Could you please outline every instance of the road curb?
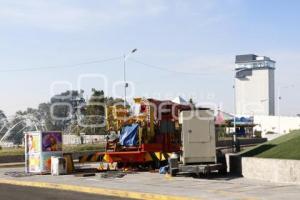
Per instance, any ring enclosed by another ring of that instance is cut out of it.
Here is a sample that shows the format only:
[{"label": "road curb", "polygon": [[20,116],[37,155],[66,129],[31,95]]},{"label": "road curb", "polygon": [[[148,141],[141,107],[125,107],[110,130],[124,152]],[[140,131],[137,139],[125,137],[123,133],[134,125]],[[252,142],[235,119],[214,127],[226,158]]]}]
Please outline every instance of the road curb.
[{"label": "road curb", "polygon": [[9,168],[20,167],[24,167],[25,165],[25,163],[23,162],[19,163],[2,163],[0,164],[0,168]]},{"label": "road curb", "polygon": [[[38,182],[20,181],[16,180],[0,179],[0,183],[3,184],[15,185],[20,186],[24,186],[40,188],[44,188],[60,190],[77,192],[84,193],[111,196],[125,198],[138,199],[142,199],[146,200],[150,199],[155,200],[190,200],[197,199],[195,198],[189,198],[177,196],[173,196],[157,194],[147,193],[136,192],[110,189],[100,188],[81,186],[72,185],[60,184],[42,182]],[[197,198],[198,200],[202,200],[198,198]]]}]

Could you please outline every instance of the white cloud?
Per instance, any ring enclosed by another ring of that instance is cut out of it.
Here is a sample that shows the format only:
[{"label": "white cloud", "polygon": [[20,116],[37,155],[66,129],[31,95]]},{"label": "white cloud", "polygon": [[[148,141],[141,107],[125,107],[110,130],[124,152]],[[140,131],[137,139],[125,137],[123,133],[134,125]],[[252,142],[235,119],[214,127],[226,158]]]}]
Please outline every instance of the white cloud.
[{"label": "white cloud", "polygon": [[200,55],[186,60],[182,62],[177,65],[175,65],[175,68],[179,71],[193,73],[215,74],[225,72],[233,72],[234,66],[235,68],[234,61],[234,57],[231,55]]},{"label": "white cloud", "polygon": [[65,3],[61,1],[31,0],[22,1],[6,0],[2,0],[0,10],[0,24],[11,25],[19,25],[30,26],[54,30],[61,30],[65,31],[72,30],[103,26],[107,26],[116,23],[123,23],[134,18],[146,16],[156,16],[164,12],[167,8],[162,1],[151,1],[123,0],[118,3],[116,1],[112,2],[108,1],[100,1],[95,4],[90,5],[84,1],[80,4],[75,5],[75,4],[69,1],[69,3]]},{"label": "white cloud", "polygon": [[[200,54],[202,55],[194,56],[184,61],[175,66],[174,68],[179,71],[205,73],[212,73],[233,72],[235,65],[234,63],[235,59],[234,54]],[[300,83],[298,78],[300,74],[300,69],[299,71],[300,63],[300,52],[296,51],[265,51],[267,52],[256,53],[259,55],[263,55],[267,56],[276,61],[276,79],[279,84],[289,84],[293,83],[295,84]]]},{"label": "white cloud", "polygon": [[300,72],[299,68],[300,66],[300,52],[296,50],[295,51],[289,50],[291,51],[271,51],[266,53],[267,56],[276,61],[276,69],[275,73],[276,77],[276,81],[278,85],[286,85],[293,84],[298,86],[299,88],[300,84],[300,78],[299,80]]},{"label": "white cloud", "polygon": [[[221,5],[232,1],[226,0],[221,1],[215,0],[208,0],[190,1],[176,0],[172,1],[162,0],[130,0],[108,1],[101,0],[97,1],[66,1],[62,0],[58,1],[50,0],[26,0],[22,1],[14,0],[0,0],[0,24],[9,25],[20,25],[36,27],[46,29],[63,31],[83,29],[95,27],[106,27],[118,23],[123,24],[136,19],[140,19],[144,17],[156,17],[166,13],[170,16],[177,15],[187,16],[185,15],[195,16],[199,24],[205,25],[219,22],[226,18],[229,13],[224,10]],[[231,6],[233,4],[227,3]]]}]

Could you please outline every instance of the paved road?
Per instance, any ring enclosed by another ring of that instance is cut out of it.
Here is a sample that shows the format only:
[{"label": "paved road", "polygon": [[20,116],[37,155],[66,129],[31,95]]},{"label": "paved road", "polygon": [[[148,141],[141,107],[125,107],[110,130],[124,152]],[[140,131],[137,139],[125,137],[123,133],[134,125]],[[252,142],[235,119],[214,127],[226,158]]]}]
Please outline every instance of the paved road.
[{"label": "paved road", "polygon": [[111,197],[107,196],[95,195],[80,193],[65,191],[38,188],[26,187],[10,185],[0,184],[0,195],[1,195],[0,199],[7,200],[18,200],[22,199],[39,200],[102,200],[100,199],[107,200],[116,200],[125,199],[123,198]]},{"label": "paved road", "polygon": [[[0,168],[0,180],[23,182],[24,183],[43,183],[52,184],[73,185],[79,187],[89,187],[102,190],[105,189],[116,191],[124,191],[136,193],[141,193],[178,196],[197,198],[204,200],[244,200],[248,199],[255,200],[265,200],[300,199],[300,185],[284,184],[278,184],[262,181],[246,179],[247,178],[226,176],[224,177],[214,176],[201,178],[197,178],[182,176],[170,177],[156,173],[148,172],[129,173],[125,176],[121,178],[103,177],[103,173],[97,175],[93,177],[77,177],[73,175],[58,176],[44,175],[41,176],[15,177],[8,174],[11,173],[23,172],[24,168]],[[13,188],[10,190],[0,185],[0,200],[17,200],[22,199],[27,200],[29,195],[36,194],[30,192],[22,194],[22,188],[15,189]],[[46,195],[47,189],[46,192],[37,192],[46,198],[32,198],[32,200],[47,199],[45,200],[78,199],[86,200],[91,199],[95,199],[93,195],[81,194],[74,195],[74,193],[64,192],[63,198],[59,197],[57,198],[52,194]],[[97,196],[97,199],[107,199],[109,197]],[[31,191],[36,191],[41,189],[31,189]],[[10,198],[9,193],[15,193]],[[117,198],[109,198],[112,199],[119,199]],[[87,196],[91,198],[84,198]]]}]

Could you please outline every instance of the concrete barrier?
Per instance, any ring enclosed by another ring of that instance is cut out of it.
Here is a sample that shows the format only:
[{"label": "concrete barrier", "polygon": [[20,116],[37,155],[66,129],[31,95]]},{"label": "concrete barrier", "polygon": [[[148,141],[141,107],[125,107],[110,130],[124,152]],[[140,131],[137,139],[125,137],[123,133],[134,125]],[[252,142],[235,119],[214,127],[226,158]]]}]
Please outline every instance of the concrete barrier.
[{"label": "concrete barrier", "polygon": [[[240,145],[253,145],[263,143],[267,141],[267,139],[265,138],[242,138],[244,139],[239,139]],[[230,138],[229,140],[221,140],[217,141],[217,147],[224,147],[233,146],[233,142]]]},{"label": "concrete barrier", "polygon": [[279,183],[293,183],[300,184],[300,161],[298,160],[271,159],[258,158],[250,157],[242,157],[241,161],[242,167],[242,174],[245,178],[262,180],[267,181]]},{"label": "concrete barrier", "polygon": [[237,176],[241,176],[242,174],[241,157],[238,153],[226,153],[225,156],[226,160],[227,172],[232,175]]},{"label": "concrete barrier", "polygon": [[[0,164],[5,163],[16,163],[25,162],[25,156],[23,155],[15,155],[11,156],[0,156]],[[85,155],[89,155],[100,151],[83,151],[79,152],[74,152],[73,151],[72,156],[74,160],[79,159],[79,157]],[[68,153],[67,151],[66,153]]]}]

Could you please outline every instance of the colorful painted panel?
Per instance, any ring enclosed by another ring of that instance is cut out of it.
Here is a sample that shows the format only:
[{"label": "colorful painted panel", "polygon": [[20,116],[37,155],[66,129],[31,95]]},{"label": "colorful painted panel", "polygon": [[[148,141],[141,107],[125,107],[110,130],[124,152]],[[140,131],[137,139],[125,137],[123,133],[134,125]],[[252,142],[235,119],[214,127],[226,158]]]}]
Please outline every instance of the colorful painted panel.
[{"label": "colorful painted panel", "polygon": [[58,157],[62,157],[62,153],[60,152],[51,152],[49,153],[42,153],[41,156],[41,171],[44,172],[50,172],[51,170],[51,157],[53,156]]},{"label": "colorful painted panel", "polygon": [[40,159],[40,154],[31,154],[33,155],[29,155],[27,159],[27,162],[28,170],[26,171],[34,173],[41,172],[40,167],[41,157]]},{"label": "colorful painted panel", "polygon": [[60,157],[62,156],[62,133],[53,131],[51,132],[30,132],[26,133],[25,140],[26,144],[25,142],[26,151],[25,149],[26,168],[26,172],[35,173],[46,173],[51,171],[51,156],[55,156]]},{"label": "colorful painted panel", "polygon": [[38,134],[27,134],[26,137],[27,144],[26,145],[27,153],[30,154],[35,153],[39,153],[41,151],[40,140],[40,135]]},{"label": "colorful painted panel", "polygon": [[49,152],[62,151],[62,133],[60,132],[43,132],[42,135],[42,151],[45,152]]}]

